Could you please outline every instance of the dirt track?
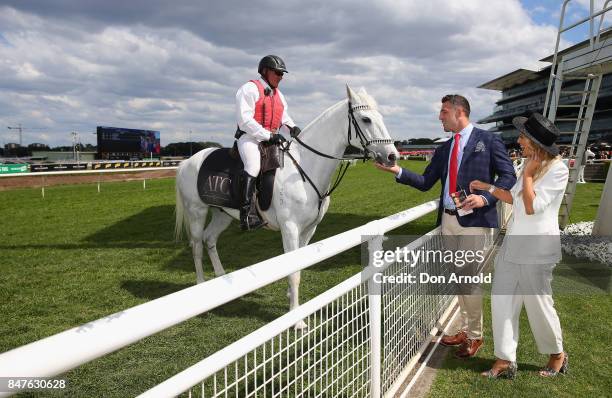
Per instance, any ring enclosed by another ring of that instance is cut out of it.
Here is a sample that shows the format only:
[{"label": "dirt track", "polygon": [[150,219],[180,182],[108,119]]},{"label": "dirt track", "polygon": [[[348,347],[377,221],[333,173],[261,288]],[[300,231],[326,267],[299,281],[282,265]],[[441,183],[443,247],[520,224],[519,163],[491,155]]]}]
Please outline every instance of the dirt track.
[{"label": "dirt track", "polygon": [[0,178],[0,191],[14,189],[29,187],[35,187],[61,185],[81,184],[90,183],[114,181],[124,181],[148,179],[167,178],[175,177],[176,170],[161,170],[159,171],[129,172],[130,173],[105,173],[95,174],[65,175],[51,176],[53,175],[37,176],[34,172],[32,176],[12,177],[4,177]]}]

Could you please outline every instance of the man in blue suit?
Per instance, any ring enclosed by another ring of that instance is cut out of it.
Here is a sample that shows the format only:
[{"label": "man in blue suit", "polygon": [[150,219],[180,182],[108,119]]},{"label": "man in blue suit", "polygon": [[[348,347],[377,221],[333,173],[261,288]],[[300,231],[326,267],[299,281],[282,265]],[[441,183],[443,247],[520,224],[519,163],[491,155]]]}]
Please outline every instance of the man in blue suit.
[{"label": "man in blue suit", "polygon": [[[496,205],[497,200],[490,192],[482,191],[470,193],[460,205],[460,213],[450,193],[469,189],[470,182],[476,179],[488,182],[494,186],[508,190],[516,183],[516,177],[512,162],[502,141],[498,136],[475,127],[469,122],[470,106],[466,98],[460,95],[446,95],[441,100],[442,104],[439,117],[445,132],[452,132],[454,137],[441,145],[436,149],[432,159],[422,175],[397,166],[387,167],[375,162],[376,168],[396,174],[396,182],[412,186],[422,191],[427,191],[440,179],[442,187],[438,212],[437,225],[441,225],[442,233],[445,237],[445,245],[450,244],[454,250],[481,250],[484,243],[483,237],[491,233],[491,228],[498,228]],[[461,327],[455,334],[442,336],[442,344],[450,346],[461,346],[455,355],[461,358],[468,358],[474,356],[482,345],[482,294],[471,291],[471,294],[458,294],[461,316]]]}]

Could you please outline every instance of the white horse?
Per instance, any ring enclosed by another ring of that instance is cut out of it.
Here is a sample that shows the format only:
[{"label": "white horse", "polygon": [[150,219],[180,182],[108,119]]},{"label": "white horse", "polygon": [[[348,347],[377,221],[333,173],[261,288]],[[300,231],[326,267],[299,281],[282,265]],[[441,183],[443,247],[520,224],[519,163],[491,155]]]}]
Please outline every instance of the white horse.
[{"label": "white horse", "polygon": [[[347,86],[348,99],[331,106],[305,128],[297,138],[293,140],[285,157],[284,167],[277,170],[274,184],[272,202],[269,208],[261,213],[267,228],[281,232],[285,252],[293,251],[308,244],[329,207],[329,189],[333,173],[337,168],[346,149],[350,145],[361,148],[367,153],[373,154],[378,162],[388,165],[394,164],[399,155],[389,135],[375,102],[363,88],[357,93]],[[197,284],[205,281],[202,266],[203,242],[206,242],[207,251],[216,275],[221,276],[225,273],[216,248],[218,237],[230,224],[233,218],[239,220],[239,211],[235,209],[209,206],[200,199],[196,185],[200,168],[205,158],[217,149],[207,148],[182,162],[177,172],[176,183],[176,216],[175,233],[178,241],[184,223],[189,235],[196,270]],[[299,306],[300,271],[289,276],[288,296],[291,310]],[[206,216],[209,209],[213,212],[210,223],[205,227]],[[295,328],[306,327],[301,321]],[[302,169],[301,173],[295,163]]]}]

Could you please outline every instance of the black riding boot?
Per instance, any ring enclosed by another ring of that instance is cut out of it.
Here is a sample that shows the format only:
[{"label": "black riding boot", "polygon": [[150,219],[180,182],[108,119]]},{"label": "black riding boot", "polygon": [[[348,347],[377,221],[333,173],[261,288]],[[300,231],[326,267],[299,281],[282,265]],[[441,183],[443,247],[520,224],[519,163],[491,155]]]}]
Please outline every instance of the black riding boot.
[{"label": "black riding boot", "polygon": [[243,171],[240,177],[241,181],[241,192],[240,223],[241,229],[246,231],[258,229],[266,224],[259,216],[253,202],[253,198],[255,190],[255,186],[256,178],[249,175],[247,172]]}]

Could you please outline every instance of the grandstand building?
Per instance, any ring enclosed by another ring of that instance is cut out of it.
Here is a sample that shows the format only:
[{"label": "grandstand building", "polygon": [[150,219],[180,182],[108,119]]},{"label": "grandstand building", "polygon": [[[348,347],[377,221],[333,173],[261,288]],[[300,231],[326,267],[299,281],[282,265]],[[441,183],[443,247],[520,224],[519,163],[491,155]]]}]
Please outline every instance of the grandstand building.
[{"label": "grandstand building", "polygon": [[[502,138],[506,145],[515,143],[519,133],[512,124],[512,119],[516,116],[528,116],[533,112],[543,112],[550,73],[550,66],[538,71],[519,69],[483,84],[479,88],[501,91],[502,97],[497,102],[492,114],[478,121],[479,124],[496,123],[489,131],[501,134]],[[612,142],[612,74],[608,74],[603,77],[591,126],[589,137],[589,142]],[[558,108],[557,113],[557,118],[576,117],[576,108]],[[581,95],[568,95],[561,97],[560,104],[580,104]],[[563,86],[563,90],[582,90],[584,82],[574,81]],[[559,56],[578,49],[588,46],[589,42],[586,40],[560,52]],[[574,131],[574,122],[561,122],[557,124],[561,131]],[[572,141],[572,135],[562,135],[557,142],[562,145]],[[601,40],[612,40],[612,31],[601,34]],[[553,56],[551,55],[539,61],[552,63]]]}]

